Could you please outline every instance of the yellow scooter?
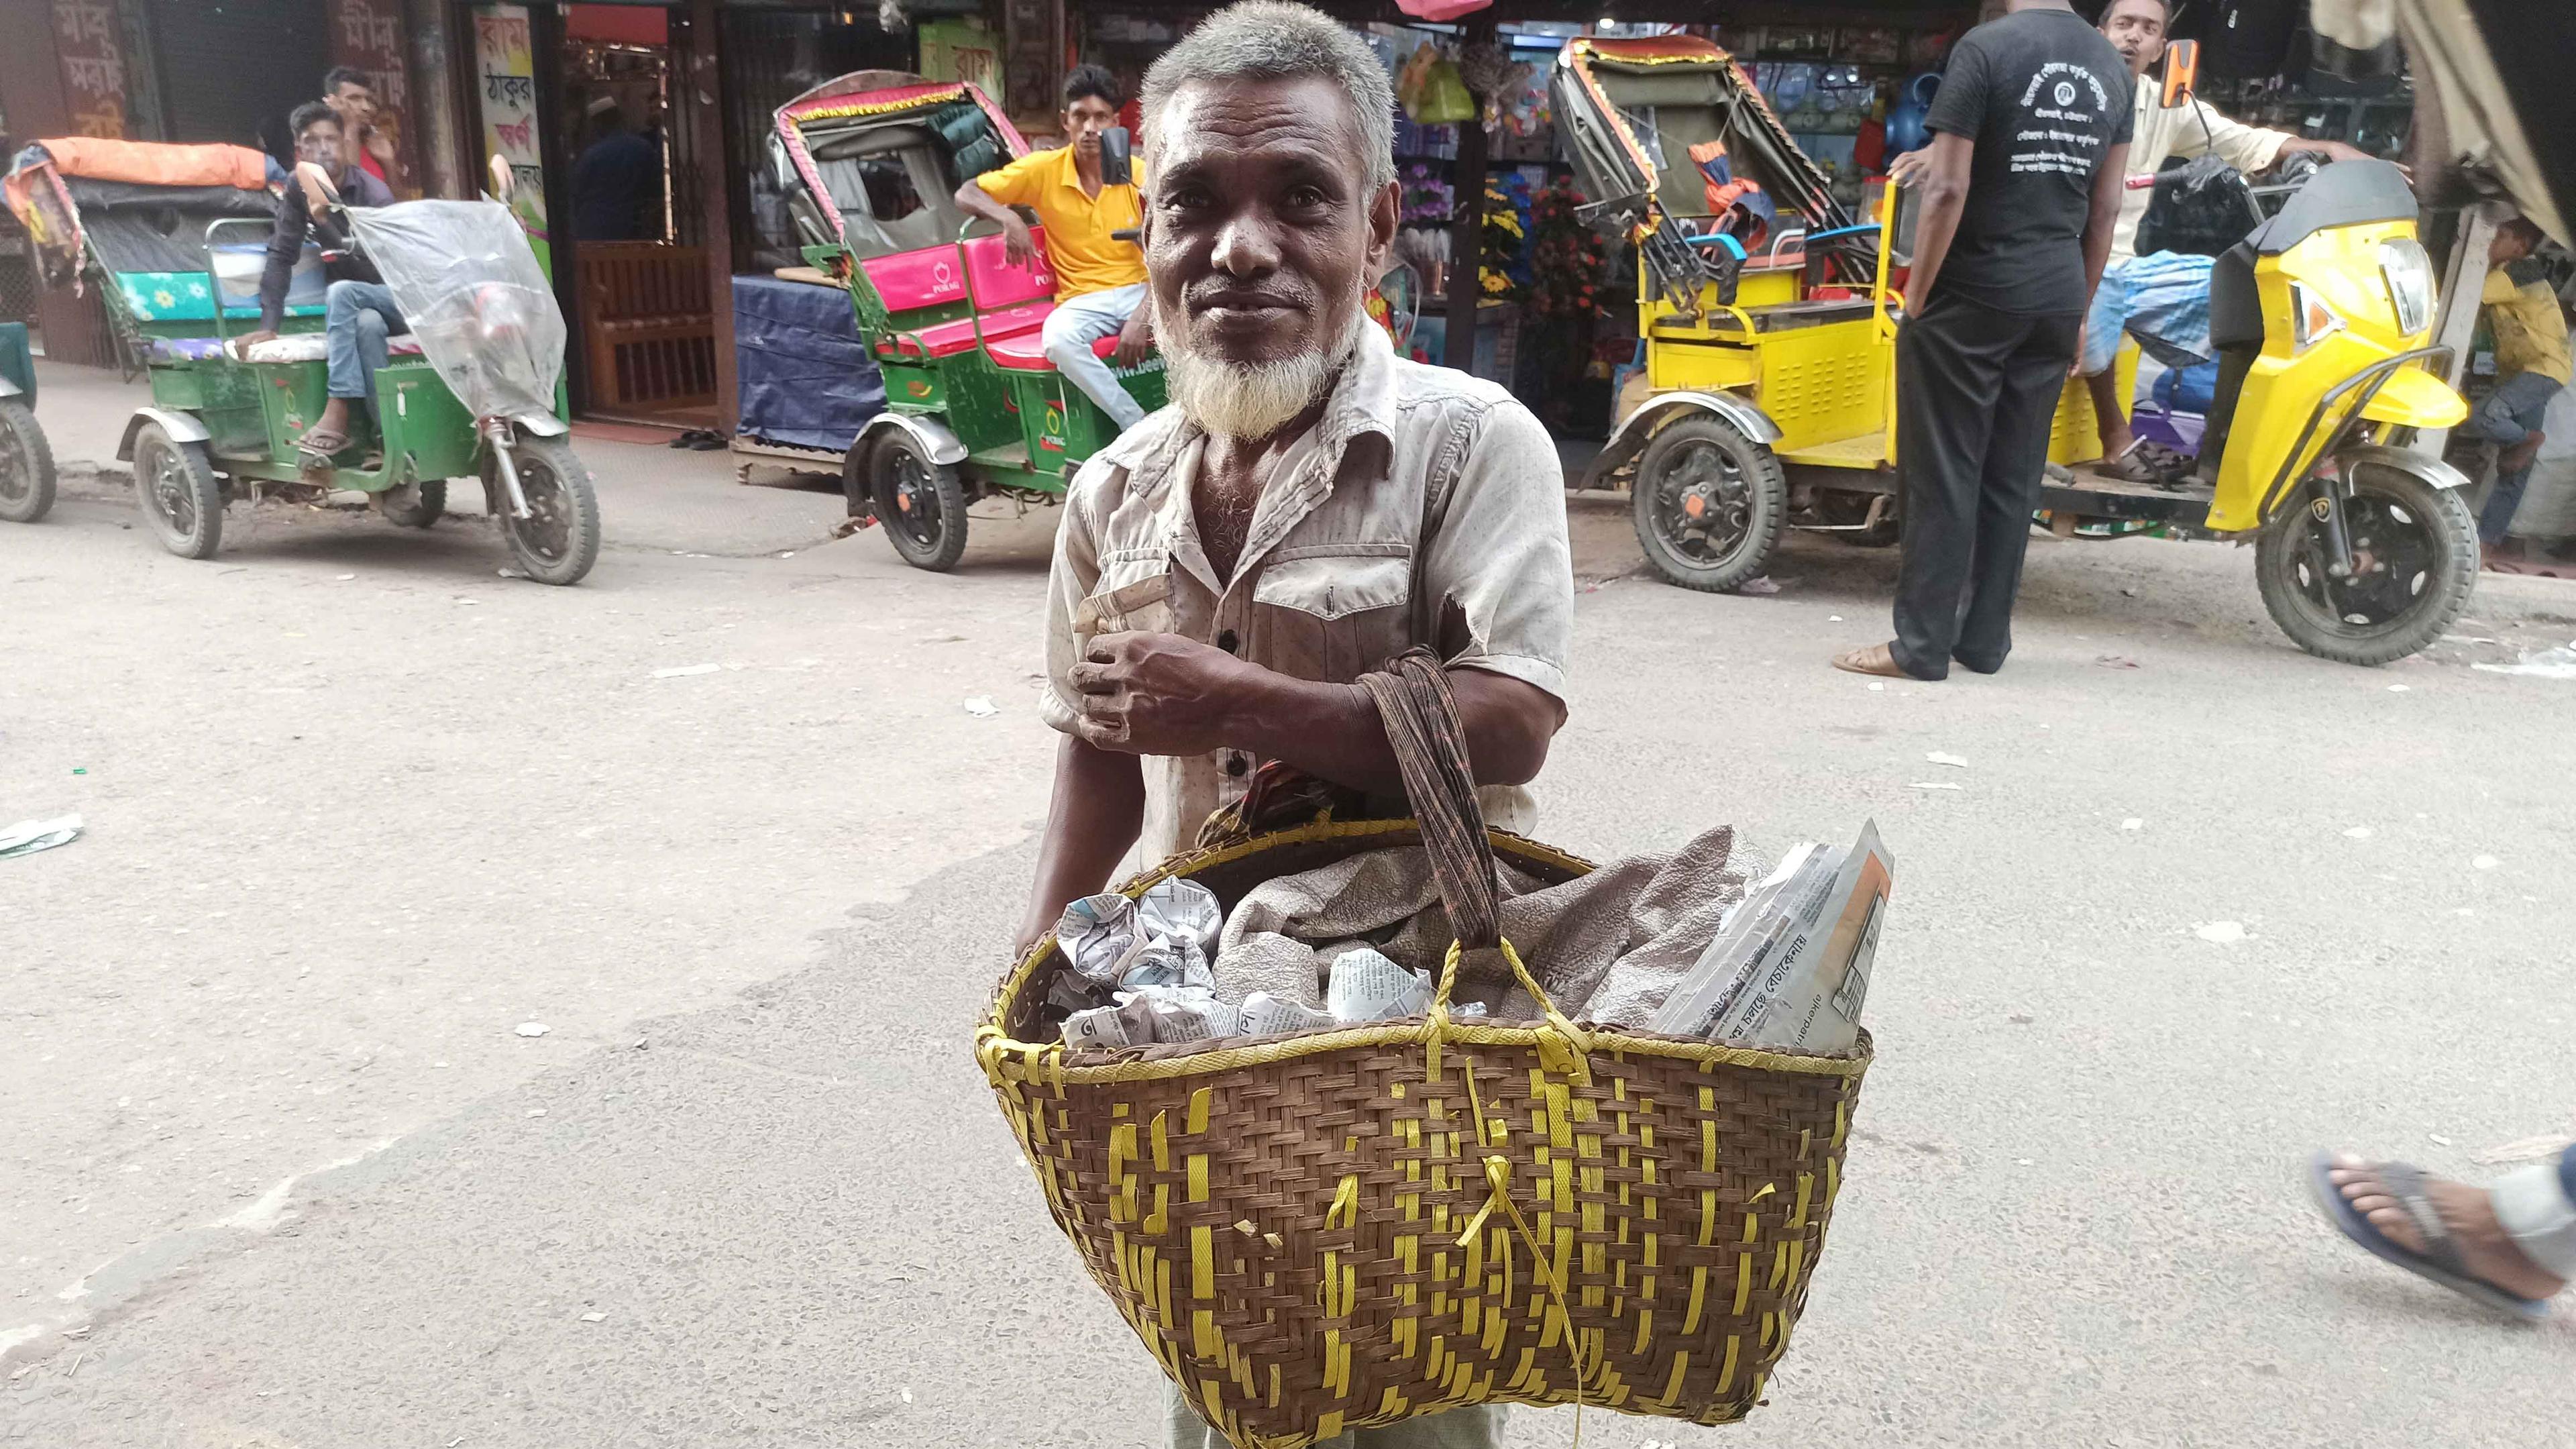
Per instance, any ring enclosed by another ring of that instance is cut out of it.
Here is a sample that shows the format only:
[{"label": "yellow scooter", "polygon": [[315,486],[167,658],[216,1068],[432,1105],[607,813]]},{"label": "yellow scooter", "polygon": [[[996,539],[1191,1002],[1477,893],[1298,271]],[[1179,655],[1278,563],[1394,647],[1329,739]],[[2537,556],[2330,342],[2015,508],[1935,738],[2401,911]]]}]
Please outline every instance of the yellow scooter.
[{"label": "yellow scooter", "polygon": [[2198,480],[2167,490],[2060,479],[2044,490],[2044,509],[2166,523],[2255,541],[2259,590],[2274,621],[2304,650],[2345,663],[2380,664],[2415,653],[2438,639],[2466,605],[2480,564],[2475,522],[2460,492],[2469,480],[2445,462],[2408,449],[2416,430],[2451,428],[2466,418],[2466,404],[2441,376],[2450,350],[2428,344],[2437,312],[2434,269],[2415,233],[2416,202],[2403,172],[2385,161],[2347,161],[2320,168],[2244,241],[2215,260],[2211,283],[2211,340],[2221,363],[2215,398],[2205,423]]}]

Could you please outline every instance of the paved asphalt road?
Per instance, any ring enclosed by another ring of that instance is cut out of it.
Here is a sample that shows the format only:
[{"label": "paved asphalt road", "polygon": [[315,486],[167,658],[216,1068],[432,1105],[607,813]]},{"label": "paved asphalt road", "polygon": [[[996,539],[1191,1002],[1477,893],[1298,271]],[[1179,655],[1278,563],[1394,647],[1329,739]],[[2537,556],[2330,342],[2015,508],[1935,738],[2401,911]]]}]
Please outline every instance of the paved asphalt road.
[{"label": "paved asphalt road", "polygon": [[[363,517],[278,514],[212,564],[162,555],[113,493],[78,488],[46,526],[0,530],[10,641],[0,673],[0,818],[80,810],[91,834],[0,872],[0,1443],[244,1448],[1147,1444],[1153,1374],[1047,1223],[966,1050],[1030,870],[1051,742],[1031,710],[1047,516],[985,523],[956,575],[907,571],[874,535],[823,545],[814,495],[738,492],[774,553],[675,558],[672,507],[641,451],[600,444],[613,544],[585,587],[557,591],[495,577],[503,549],[479,522],[410,535]],[[1611,1445],[2567,1445],[2576,1328],[2504,1326],[2343,1246],[2304,1203],[2298,1172],[2311,1148],[2346,1143],[2476,1175],[2472,1154],[2576,1119],[2567,725],[2576,683],[2471,670],[2568,639],[2569,625],[2483,609],[2430,659],[2364,672],[2297,654],[2264,621],[2243,552],[2174,543],[2035,544],[2018,654],[2003,677],[1872,689],[1823,660],[1880,634],[1894,556],[1802,540],[1776,571],[1778,597],[1700,597],[1644,578],[1616,502],[1578,501],[1578,678],[1543,791],[1547,837],[1593,855],[1669,845],[1726,820],[1764,857],[1875,815],[1900,865],[1871,1011],[1878,1042],[1829,1255],[1769,1407],[1729,1431],[1587,1415],[1586,1441]],[[1571,1414],[1520,1415],[1518,1443],[1568,1443]]]}]

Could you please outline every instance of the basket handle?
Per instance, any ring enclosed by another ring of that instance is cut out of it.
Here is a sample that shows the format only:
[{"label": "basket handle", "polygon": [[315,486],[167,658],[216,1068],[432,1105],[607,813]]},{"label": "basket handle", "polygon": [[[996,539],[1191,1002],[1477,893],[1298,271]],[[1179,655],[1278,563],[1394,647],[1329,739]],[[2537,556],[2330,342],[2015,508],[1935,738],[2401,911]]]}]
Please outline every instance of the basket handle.
[{"label": "basket handle", "polygon": [[1456,941],[1446,955],[1424,1030],[1427,1081],[1440,1081],[1442,1042],[1456,1030],[1448,1011],[1465,950],[1496,948],[1541,1009],[1547,1024],[1539,1050],[1548,1068],[1588,1084],[1590,1037],[1566,1017],[1499,931],[1498,865],[1484,826],[1455,699],[1445,670],[1429,650],[1416,646],[1391,660],[1384,671],[1360,676],[1382,716]]},{"label": "basket handle", "polygon": [[1500,942],[1497,864],[1487,837],[1465,743],[1464,731],[1447,673],[1428,649],[1417,646],[1390,660],[1383,671],[1363,674],[1359,682],[1369,691],[1381,717],[1432,866],[1435,882],[1457,940],[1468,948],[1493,948]]}]

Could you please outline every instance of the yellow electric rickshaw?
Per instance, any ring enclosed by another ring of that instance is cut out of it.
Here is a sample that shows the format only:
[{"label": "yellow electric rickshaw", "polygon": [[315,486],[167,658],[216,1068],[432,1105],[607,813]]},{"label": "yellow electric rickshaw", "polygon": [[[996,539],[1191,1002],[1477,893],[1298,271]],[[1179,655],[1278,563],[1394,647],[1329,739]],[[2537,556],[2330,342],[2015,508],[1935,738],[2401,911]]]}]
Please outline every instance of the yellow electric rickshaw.
[{"label": "yellow electric rickshaw", "polygon": [[[1663,578],[1689,588],[1728,591],[1761,574],[1785,527],[1829,531],[1865,543],[1895,543],[1900,529],[1894,345],[1904,301],[1891,281],[1908,225],[1890,196],[1866,208],[1889,223],[1854,220],[1734,60],[1707,40],[1681,37],[1573,40],[1564,49],[1550,89],[1597,223],[1619,230],[1637,249],[1643,369],[1620,389],[1611,439],[1578,486],[1629,486],[1643,552]],[[2429,345],[2435,318],[2433,268],[2415,237],[2416,203],[2400,171],[2383,161],[2328,165],[2291,184],[2245,189],[2251,235],[2213,264],[2212,335],[2221,370],[2195,476],[2141,484],[2067,470],[2100,456],[2088,390],[2072,379],[2058,405],[2048,478],[2034,481],[2035,512],[2057,531],[2091,538],[2165,529],[2255,541],[2259,587],[2276,622],[2305,650],[2349,663],[2380,664],[2431,644],[2465,606],[2479,562],[2460,472],[2409,447],[2417,430],[2449,429],[2467,410],[2440,374],[2448,350]],[[2137,347],[2123,341],[2119,386],[2133,389]]]}]

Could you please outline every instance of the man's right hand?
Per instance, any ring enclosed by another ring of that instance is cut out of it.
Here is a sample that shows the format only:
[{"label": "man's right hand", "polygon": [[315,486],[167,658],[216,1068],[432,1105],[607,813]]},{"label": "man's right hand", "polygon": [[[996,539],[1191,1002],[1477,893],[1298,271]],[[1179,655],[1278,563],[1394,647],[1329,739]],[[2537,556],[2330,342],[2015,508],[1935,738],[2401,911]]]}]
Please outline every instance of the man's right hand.
[{"label": "man's right hand", "polygon": [[1011,266],[1022,267],[1030,265],[1036,254],[1036,247],[1031,228],[1026,221],[1014,213],[1002,221],[1006,260]]}]

